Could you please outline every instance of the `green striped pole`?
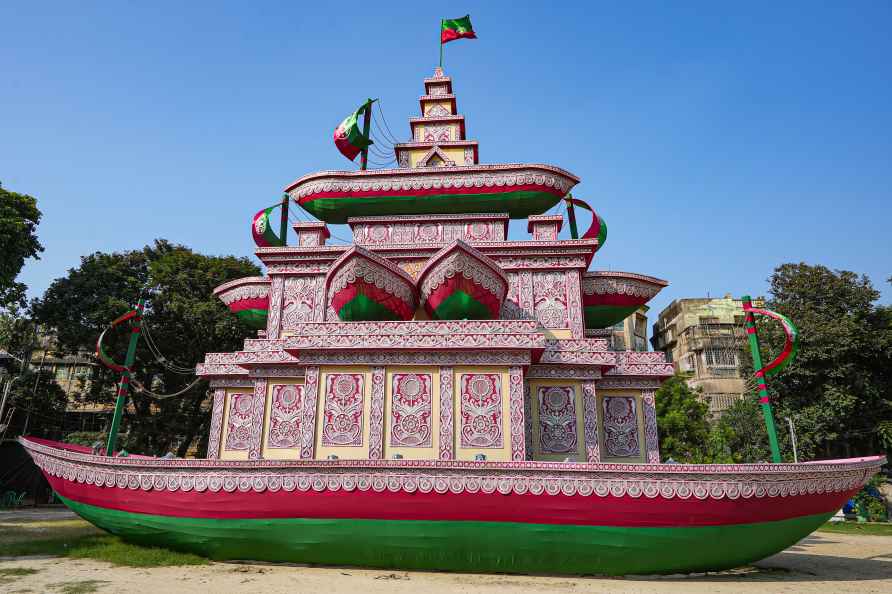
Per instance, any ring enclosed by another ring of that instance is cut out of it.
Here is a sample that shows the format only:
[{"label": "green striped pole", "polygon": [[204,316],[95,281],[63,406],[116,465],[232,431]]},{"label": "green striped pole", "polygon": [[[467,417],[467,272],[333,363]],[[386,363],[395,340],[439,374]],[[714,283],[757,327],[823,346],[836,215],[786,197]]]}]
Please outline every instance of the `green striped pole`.
[{"label": "green striped pole", "polygon": [[567,207],[568,219],[572,239],[578,239],[578,231],[575,214],[574,206],[572,200],[572,194],[568,194],[564,199],[565,199]]},{"label": "green striped pole", "polygon": [[288,211],[289,205],[289,196],[286,192],[282,198],[280,216],[281,214],[280,223],[280,237],[283,246],[287,246]]},{"label": "green striped pole", "polygon": [[145,298],[141,296],[136,307],[137,315],[132,320],[131,335],[120,381],[118,388],[115,409],[108,437],[106,451],[106,456],[112,456],[116,445],[117,435],[120,425],[124,407],[129,390],[131,371],[135,358],[137,345],[141,331],[142,316],[144,308]]},{"label": "green striped pole", "polygon": [[767,379],[763,367],[754,316],[752,312],[752,303],[750,295],[745,295],[741,298],[745,316],[745,326],[748,337],[756,377],[758,381],[758,388],[759,400],[768,434],[773,463],[782,463],[773,414],[767,389]]}]

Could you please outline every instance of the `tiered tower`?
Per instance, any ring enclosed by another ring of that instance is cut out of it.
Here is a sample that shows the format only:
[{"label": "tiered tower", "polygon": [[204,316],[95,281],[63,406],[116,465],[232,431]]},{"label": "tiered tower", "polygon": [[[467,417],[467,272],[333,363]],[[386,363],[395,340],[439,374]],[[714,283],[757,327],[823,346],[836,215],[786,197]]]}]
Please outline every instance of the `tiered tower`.
[{"label": "tiered tower", "polygon": [[444,74],[442,68],[436,67],[433,77],[424,79],[425,94],[419,97],[421,117],[410,118],[412,142],[396,144],[394,149],[399,167],[405,168],[441,167],[459,165],[474,165],[479,163],[478,143],[474,140],[466,140],[465,117],[457,113],[457,103],[452,87],[452,79]]}]

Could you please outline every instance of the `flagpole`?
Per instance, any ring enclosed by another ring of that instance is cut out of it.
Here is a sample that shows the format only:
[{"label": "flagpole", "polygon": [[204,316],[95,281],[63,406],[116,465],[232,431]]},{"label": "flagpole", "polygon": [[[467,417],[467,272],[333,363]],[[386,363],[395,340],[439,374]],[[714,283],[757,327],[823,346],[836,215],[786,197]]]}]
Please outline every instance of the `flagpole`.
[{"label": "flagpole", "polygon": [[567,208],[568,220],[570,228],[571,238],[574,239],[578,239],[578,230],[576,221],[575,212],[574,206],[572,200],[572,194],[568,194],[565,198]]},{"label": "flagpole", "polygon": [[282,198],[281,207],[280,232],[280,237],[283,246],[287,246],[287,237],[289,198],[289,194],[285,193]]},{"label": "flagpole", "polygon": [[752,310],[752,303],[749,295],[744,295],[741,299],[745,315],[745,326],[748,336],[755,373],[758,383],[758,389],[759,399],[769,439],[769,443],[773,462],[778,463],[782,462],[773,414],[767,389],[767,379],[763,367],[754,316]]},{"label": "flagpole", "polygon": [[106,450],[106,456],[113,456],[116,445],[117,436],[129,390],[132,369],[135,359],[137,344],[140,337],[145,298],[141,294],[135,309],[136,314],[133,318],[130,338],[122,373],[118,387],[115,407],[107,439]]},{"label": "flagpole", "polygon": [[443,47],[444,45],[442,41],[442,35],[443,19],[441,19],[441,25],[438,34],[441,38],[440,43],[440,51],[439,66],[442,70],[443,60]]},{"label": "flagpole", "polygon": [[[363,131],[363,135],[367,143],[368,143],[370,131],[371,111],[371,105],[373,101],[371,98],[368,98],[364,114]],[[368,165],[368,145],[361,151],[361,170],[366,170]]]}]

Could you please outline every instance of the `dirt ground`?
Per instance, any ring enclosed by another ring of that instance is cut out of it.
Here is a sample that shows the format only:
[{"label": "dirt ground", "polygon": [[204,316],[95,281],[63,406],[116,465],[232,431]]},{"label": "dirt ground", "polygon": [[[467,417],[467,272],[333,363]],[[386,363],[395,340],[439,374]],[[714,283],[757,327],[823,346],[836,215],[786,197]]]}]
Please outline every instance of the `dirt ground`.
[{"label": "dirt ground", "polygon": [[0,571],[18,567],[38,570],[34,574],[4,578],[0,583],[0,592],[101,592],[146,592],[220,594],[232,592],[354,594],[402,593],[461,594],[516,593],[687,592],[766,592],[777,593],[814,592],[892,592],[892,536],[867,536],[818,532],[781,553],[746,568],[715,574],[655,577],[651,576],[627,577],[622,579],[551,576],[519,576],[417,572],[256,564],[214,563],[208,566],[144,568],[115,567],[103,562],[57,558],[0,558]]}]

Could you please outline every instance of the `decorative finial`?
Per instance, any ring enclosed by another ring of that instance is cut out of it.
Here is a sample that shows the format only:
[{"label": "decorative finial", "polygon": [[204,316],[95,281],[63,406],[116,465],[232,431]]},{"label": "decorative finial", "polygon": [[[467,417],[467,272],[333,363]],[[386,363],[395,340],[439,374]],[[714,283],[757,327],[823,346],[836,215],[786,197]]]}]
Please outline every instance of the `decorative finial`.
[{"label": "decorative finial", "polygon": [[434,76],[436,78],[442,78],[444,77],[444,73],[442,67],[437,66],[439,67],[435,67]]}]

